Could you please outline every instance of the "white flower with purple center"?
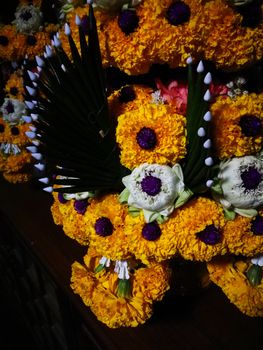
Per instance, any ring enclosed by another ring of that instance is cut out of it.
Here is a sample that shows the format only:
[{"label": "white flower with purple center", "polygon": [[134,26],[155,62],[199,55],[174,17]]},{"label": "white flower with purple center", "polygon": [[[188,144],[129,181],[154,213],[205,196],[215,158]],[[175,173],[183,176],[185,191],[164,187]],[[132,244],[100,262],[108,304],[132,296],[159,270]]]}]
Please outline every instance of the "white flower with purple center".
[{"label": "white flower with purple center", "polygon": [[[190,191],[186,191],[183,179],[182,169],[178,163],[172,168],[166,165],[151,164],[145,163],[133,170],[131,174],[122,179],[125,189],[120,196],[120,202],[127,202],[131,209],[130,212],[133,212],[139,209],[143,210],[146,222],[151,222],[159,219],[159,221],[170,215],[176,207],[184,204],[191,194]],[[184,200],[178,199],[183,197]]]},{"label": "white flower with purple center", "polygon": [[231,210],[243,216],[251,217],[257,215],[257,208],[263,205],[263,161],[262,156],[245,156],[221,162],[219,166],[219,172],[218,177],[222,194],[216,194],[215,196],[220,202],[226,210]]},{"label": "white flower with purple center", "polygon": [[43,17],[42,13],[39,8],[33,5],[23,5],[18,7],[15,13],[15,19],[13,23],[16,27],[17,31],[22,33],[29,34],[33,33],[40,30],[41,29],[40,27],[42,23]]},{"label": "white flower with purple center", "polygon": [[5,97],[3,105],[1,107],[1,111],[3,115],[3,119],[10,125],[16,125],[24,123],[22,117],[25,113],[26,112],[25,105],[24,103],[16,99],[6,98]]}]

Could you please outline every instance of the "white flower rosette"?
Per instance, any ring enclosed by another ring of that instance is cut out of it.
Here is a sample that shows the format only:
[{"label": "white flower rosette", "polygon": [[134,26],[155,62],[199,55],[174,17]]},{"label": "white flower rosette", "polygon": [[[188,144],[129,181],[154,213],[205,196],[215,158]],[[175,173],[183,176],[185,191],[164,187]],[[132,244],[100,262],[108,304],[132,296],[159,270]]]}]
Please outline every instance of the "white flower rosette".
[{"label": "white flower rosette", "polygon": [[31,4],[27,5],[21,5],[17,7],[15,14],[15,19],[13,23],[16,27],[17,31],[23,33],[27,34],[31,34],[38,31],[42,29],[41,26],[43,19],[43,15],[39,8]]},{"label": "white flower rosette", "polygon": [[22,118],[26,111],[25,105],[22,101],[16,100],[18,99],[5,98],[4,101],[3,105],[1,107],[1,111],[3,115],[3,120],[7,122],[8,124],[12,126],[14,125],[23,124],[24,122]]},{"label": "white flower rosette", "polygon": [[[124,190],[120,196],[120,202],[122,203],[126,202],[129,206],[129,212],[133,215],[138,215],[139,210],[143,210],[144,215],[146,222],[150,222],[157,220],[159,223],[165,221],[175,208],[184,204],[192,194],[191,190],[186,189],[183,180],[183,175],[182,170],[179,164],[177,164],[172,167],[165,165],[151,164],[145,163],[134,169],[130,175],[124,177],[122,181],[125,186]],[[143,181],[150,177],[158,181],[159,189],[153,194],[149,194],[143,187]]]},{"label": "white flower rosette", "polygon": [[235,158],[221,162],[219,166],[219,171],[218,176],[219,184],[218,188],[214,188],[214,198],[219,201],[228,213],[234,212],[246,217],[252,217],[258,214],[256,209],[263,205],[263,160],[262,155],[256,156],[247,156]]}]

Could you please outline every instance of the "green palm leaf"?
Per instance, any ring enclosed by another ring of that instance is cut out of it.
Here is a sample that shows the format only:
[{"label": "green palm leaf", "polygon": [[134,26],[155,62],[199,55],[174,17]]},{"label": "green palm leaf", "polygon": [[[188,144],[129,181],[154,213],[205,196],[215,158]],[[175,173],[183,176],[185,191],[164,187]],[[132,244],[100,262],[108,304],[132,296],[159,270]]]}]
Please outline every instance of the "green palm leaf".
[{"label": "green palm leaf", "polygon": [[86,191],[109,191],[122,189],[122,177],[127,174],[128,170],[121,166],[119,159],[119,151],[115,139],[115,123],[110,117],[106,94],[106,89],[95,19],[92,6],[89,5],[89,33],[87,42],[79,20],[79,28],[80,54],[71,35],[69,27],[66,23],[65,29],[71,52],[72,61],[61,46],[59,39],[55,35],[52,48],[47,49],[45,57],[37,59],[41,69],[38,85],[39,92],[37,102],[32,112],[38,114],[40,118],[35,122],[37,129],[37,136],[39,143],[39,151],[43,156],[47,165],[46,172],[50,179],[51,186],[59,184],[60,188],[52,188],[56,191],[71,193]]}]

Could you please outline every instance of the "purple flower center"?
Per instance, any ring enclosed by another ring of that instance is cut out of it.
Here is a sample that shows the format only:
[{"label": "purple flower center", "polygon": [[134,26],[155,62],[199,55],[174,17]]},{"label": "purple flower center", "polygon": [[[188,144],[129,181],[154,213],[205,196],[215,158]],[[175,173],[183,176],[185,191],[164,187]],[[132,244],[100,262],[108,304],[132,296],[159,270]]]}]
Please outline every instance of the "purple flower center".
[{"label": "purple flower center", "polygon": [[11,134],[15,136],[18,135],[19,135],[19,131],[18,127],[14,126],[11,128]]},{"label": "purple flower center", "polygon": [[85,199],[83,200],[75,200],[74,203],[74,208],[78,213],[83,215],[86,211],[88,205],[88,201]]},{"label": "purple flower center", "polygon": [[28,21],[31,17],[32,19],[32,15],[30,11],[27,10],[25,11],[20,14],[20,18],[25,21]]},{"label": "purple flower center", "polygon": [[11,87],[10,89],[10,93],[15,96],[18,94],[18,90],[17,87]]},{"label": "purple flower center", "polygon": [[240,176],[243,182],[243,184],[246,190],[251,190],[256,189],[262,180],[262,174],[255,168],[251,166],[248,169],[243,171]]},{"label": "purple flower center", "polygon": [[13,113],[14,111],[14,106],[12,102],[10,101],[8,101],[6,108],[7,113],[10,114],[8,113]]},{"label": "purple flower center", "polygon": [[148,176],[147,176],[142,180],[141,185],[142,191],[147,193],[148,195],[153,196],[157,195],[161,190],[162,183],[160,179],[156,177],[150,175]]},{"label": "purple flower center", "polygon": [[252,234],[259,235],[263,235],[263,217],[258,215],[254,218],[254,219],[251,224],[251,231],[254,233]]},{"label": "purple flower center", "polygon": [[82,15],[81,22],[81,27],[85,35],[88,35],[89,31],[89,19],[88,15],[84,15],[83,17]]},{"label": "purple flower center", "polygon": [[134,100],[136,96],[135,93],[134,88],[131,86],[125,86],[120,90],[118,98],[119,102],[124,103],[126,103]]},{"label": "purple flower center", "polygon": [[143,238],[144,238],[149,241],[154,241],[158,239],[161,235],[161,230],[157,222],[155,221],[153,221],[153,222],[145,224],[142,230],[142,234]]},{"label": "purple flower center", "polygon": [[118,20],[118,24],[121,30],[127,35],[135,31],[135,30],[138,26],[139,22],[139,18],[136,13],[135,10],[131,10],[127,9],[128,10],[122,10],[119,15]]},{"label": "purple flower center", "polygon": [[213,225],[208,225],[204,230],[197,233],[196,234],[197,237],[203,242],[209,245],[214,245],[220,242],[221,238],[221,234],[218,228],[217,228]]},{"label": "purple flower center", "polygon": [[56,35],[56,31],[51,31],[50,33],[49,31],[49,36],[50,40],[53,40],[54,35]]},{"label": "purple flower center", "polygon": [[1,35],[0,38],[0,45],[5,46],[7,46],[9,42],[8,38],[5,36]]},{"label": "purple flower center", "polygon": [[137,142],[142,149],[146,149],[147,150],[152,149],[156,146],[157,142],[157,139],[155,131],[153,129],[146,127],[144,127],[140,129],[141,130],[137,133],[136,138]]},{"label": "purple flower center", "polygon": [[36,44],[37,40],[35,36],[33,35],[28,35],[26,40],[28,45],[33,46]]},{"label": "purple flower center", "polygon": [[189,6],[182,1],[175,1],[169,6],[166,12],[166,17],[168,21],[171,25],[179,25],[184,23],[188,21],[190,17],[191,13]]},{"label": "purple flower center", "polygon": [[2,124],[0,124],[0,133],[3,133],[5,128],[6,127]]},{"label": "purple flower center", "polygon": [[67,201],[64,197],[63,193],[58,193],[58,199],[61,204],[63,204],[67,203]]},{"label": "purple flower center", "polygon": [[114,228],[112,224],[110,219],[106,217],[100,217],[100,218],[96,220],[95,225],[95,230],[97,234],[103,237],[104,237],[108,236],[112,234]]},{"label": "purple flower center", "polygon": [[241,128],[242,133],[246,136],[251,137],[258,136],[261,134],[262,128],[262,124],[261,119],[254,115],[244,115],[240,117],[239,125]]}]

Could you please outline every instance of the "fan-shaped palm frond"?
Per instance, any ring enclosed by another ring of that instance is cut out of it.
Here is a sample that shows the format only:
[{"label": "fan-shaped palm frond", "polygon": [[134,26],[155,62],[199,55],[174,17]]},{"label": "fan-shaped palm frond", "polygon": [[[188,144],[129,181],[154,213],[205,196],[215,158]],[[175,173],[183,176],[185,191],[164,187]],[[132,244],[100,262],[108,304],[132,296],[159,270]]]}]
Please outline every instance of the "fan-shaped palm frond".
[{"label": "fan-shaped palm frond", "polygon": [[211,114],[209,110],[209,106],[211,98],[209,87],[212,78],[210,72],[205,75],[203,63],[201,60],[197,67],[197,72],[193,72],[193,65],[190,57],[188,60],[188,93],[186,119],[187,119],[187,157],[183,167],[184,179],[186,186],[194,193],[199,193],[204,192],[213,184],[211,179],[213,166],[212,145],[210,132],[211,126]]},{"label": "fan-shaped palm frond", "polygon": [[52,184],[47,189],[70,193],[101,190],[106,191],[121,189],[121,179],[128,171],[120,165],[119,158],[119,152],[115,139],[115,123],[110,117],[107,100],[105,82],[95,20],[92,5],[89,5],[89,22],[88,43],[82,28],[80,19],[76,16],[76,22],[79,28],[80,53],[71,35],[70,27],[66,23],[65,28],[71,52],[71,59],[64,51],[58,36],[54,36],[52,46],[47,46],[44,57],[36,57],[39,74],[28,72],[34,87],[27,87],[27,91],[31,96],[31,101],[26,102],[31,111],[37,130],[33,135],[35,139],[34,143],[38,145],[39,153],[33,155],[38,159],[43,157],[47,165],[46,172]]}]

